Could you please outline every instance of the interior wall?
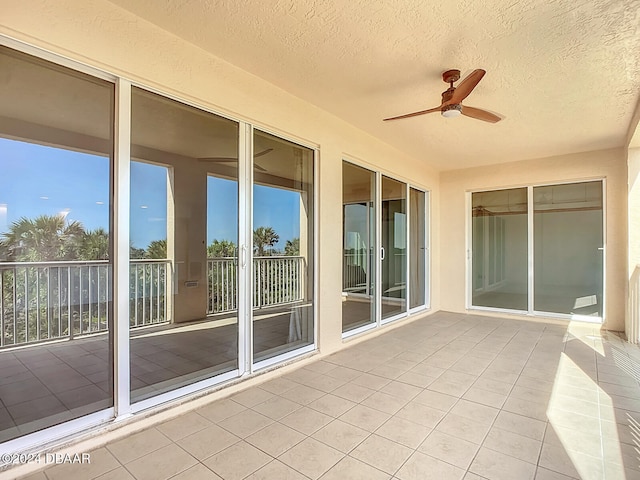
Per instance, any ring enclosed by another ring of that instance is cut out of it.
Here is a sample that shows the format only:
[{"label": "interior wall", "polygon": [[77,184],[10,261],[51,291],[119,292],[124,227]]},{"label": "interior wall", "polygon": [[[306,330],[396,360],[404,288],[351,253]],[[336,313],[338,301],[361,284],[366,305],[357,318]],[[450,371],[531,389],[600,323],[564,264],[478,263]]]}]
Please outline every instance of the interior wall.
[{"label": "interior wall", "polygon": [[606,307],[604,328],[619,331],[624,330],[625,308],[627,285],[627,246],[626,149],[612,149],[606,150],[515,162],[467,169],[442,172],[440,176],[440,198],[442,209],[440,228],[440,243],[448,247],[440,252],[440,284],[462,287],[441,289],[440,306],[443,310],[465,312],[466,273],[466,223],[467,217],[466,192],[474,190],[485,190],[523,186],[533,184],[556,183],[602,178],[606,178],[606,263],[605,282]]},{"label": "interior wall", "polygon": [[[409,179],[417,186],[431,191],[431,230],[437,232],[439,210],[438,174],[421,159],[412,158],[315,106],[188,43],[104,0],[24,0],[3,3],[0,34],[126,78],[136,83],[231,118],[249,121],[261,128],[294,140],[317,145],[319,149],[317,177],[318,193],[318,279],[319,347],[324,353],[341,348],[341,283],[334,280],[342,276],[342,258],[336,254],[342,243],[342,195],[341,174],[343,158],[355,160],[403,181]],[[431,263],[433,283],[431,293],[432,310],[439,310],[440,291],[438,278],[440,251],[437,233],[431,240]]]}]

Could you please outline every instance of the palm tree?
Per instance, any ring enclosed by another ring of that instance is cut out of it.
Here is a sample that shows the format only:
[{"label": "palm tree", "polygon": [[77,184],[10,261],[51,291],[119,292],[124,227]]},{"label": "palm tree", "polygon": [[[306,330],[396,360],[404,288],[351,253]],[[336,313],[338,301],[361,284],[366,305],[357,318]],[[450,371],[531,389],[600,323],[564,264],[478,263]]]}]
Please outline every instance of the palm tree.
[{"label": "palm tree", "polygon": [[64,216],[58,215],[54,216],[42,215],[32,219],[23,217],[12,224],[8,232],[4,233],[2,242],[10,260],[17,261],[39,261],[74,260],[78,258],[78,254],[82,247],[85,234],[84,228],[80,222],[74,221],[67,223]]},{"label": "palm tree", "polygon": [[212,243],[207,247],[207,257],[211,258],[236,257],[236,245],[232,241],[224,240],[220,240],[214,239]]},{"label": "palm tree", "polygon": [[79,259],[86,260],[107,260],[109,257],[109,234],[101,227],[85,233],[79,253]]},{"label": "palm tree", "polygon": [[153,240],[149,245],[146,250],[145,258],[156,259],[167,259],[167,243],[166,238],[162,240]]},{"label": "palm tree", "polygon": [[273,247],[279,240],[279,236],[272,227],[258,227],[254,232],[253,236],[254,246],[255,252],[257,256],[265,256],[266,252],[265,247]]},{"label": "palm tree", "polygon": [[287,240],[286,242],[284,254],[288,256],[298,256],[300,251],[300,239],[297,237],[291,240]]}]

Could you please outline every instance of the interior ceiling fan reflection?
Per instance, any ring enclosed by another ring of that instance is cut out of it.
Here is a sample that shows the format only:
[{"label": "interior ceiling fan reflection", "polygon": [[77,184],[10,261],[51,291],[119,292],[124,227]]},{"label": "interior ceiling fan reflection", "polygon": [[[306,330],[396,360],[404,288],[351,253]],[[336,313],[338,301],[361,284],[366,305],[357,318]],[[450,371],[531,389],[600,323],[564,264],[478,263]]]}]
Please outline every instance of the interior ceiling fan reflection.
[{"label": "interior ceiling fan reflection", "polygon": [[[203,157],[197,160],[201,162],[220,163],[237,163],[239,158],[229,157]],[[254,160],[271,152],[274,148],[269,148],[255,154],[254,155]],[[254,168],[261,171],[267,171],[266,169],[254,162]]]}]

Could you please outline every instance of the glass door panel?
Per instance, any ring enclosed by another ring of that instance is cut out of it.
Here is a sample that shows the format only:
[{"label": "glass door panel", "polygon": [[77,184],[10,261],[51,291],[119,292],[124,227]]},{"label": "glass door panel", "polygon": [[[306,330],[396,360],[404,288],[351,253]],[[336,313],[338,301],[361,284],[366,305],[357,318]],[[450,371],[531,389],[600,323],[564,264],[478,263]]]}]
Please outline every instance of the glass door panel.
[{"label": "glass door panel", "polygon": [[254,363],[312,344],[314,340],[313,292],[314,242],[313,206],[314,202],[314,151],[266,133],[254,130],[253,187],[253,293],[252,326]]},{"label": "glass door panel", "polygon": [[[226,275],[217,275],[219,265],[208,257],[214,239],[231,243],[237,240],[238,123],[135,87],[132,92],[131,156],[142,163],[132,162],[131,183],[132,260],[131,267],[131,310],[130,329],[131,401],[135,402],[238,368],[238,328],[237,311],[232,300],[226,303],[220,301],[220,291],[231,300],[236,290],[235,260],[232,252],[224,267]],[[211,184],[210,178],[225,178],[226,185]],[[217,228],[224,224],[224,233]]]},{"label": "glass door panel", "polygon": [[534,311],[603,317],[603,190],[601,181],[537,187],[533,188],[534,202]]},{"label": "glass door panel", "polygon": [[410,266],[409,271],[410,297],[410,308],[417,308],[426,305],[426,272],[427,268],[426,203],[426,193],[410,187]]},{"label": "glass door panel", "polygon": [[376,322],[375,311],[375,259],[373,255],[375,251],[375,173],[347,162],[343,162],[343,260],[342,293],[342,326],[343,332],[349,331],[364,325]]},{"label": "glass door panel", "polygon": [[472,193],[472,305],[477,306],[526,311],[528,307],[528,246],[527,188]]},{"label": "glass door panel", "polygon": [[407,294],[407,230],[406,207],[406,184],[382,175],[382,202],[381,206],[382,222],[382,270],[381,292],[382,318],[384,319],[392,317],[407,311],[407,304],[406,300]]},{"label": "glass door panel", "polygon": [[112,218],[112,167],[114,84],[0,46],[0,69],[3,78],[0,92],[0,239],[0,443],[113,406]]}]

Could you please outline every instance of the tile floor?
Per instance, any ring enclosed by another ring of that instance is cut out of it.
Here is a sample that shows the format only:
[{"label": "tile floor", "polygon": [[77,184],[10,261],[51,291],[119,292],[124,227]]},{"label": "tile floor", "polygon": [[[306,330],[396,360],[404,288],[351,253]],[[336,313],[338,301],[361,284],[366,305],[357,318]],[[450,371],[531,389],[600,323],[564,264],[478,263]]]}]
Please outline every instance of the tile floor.
[{"label": "tile floor", "polygon": [[26,477],[30,480],[87,479],[181,479],[357,480],[492,479],[501,480],[640,479],[640,349],[588,324],[555,325],[439,312],[353,346],[303,367],[93,451],[91,465],[59,465]]}]

